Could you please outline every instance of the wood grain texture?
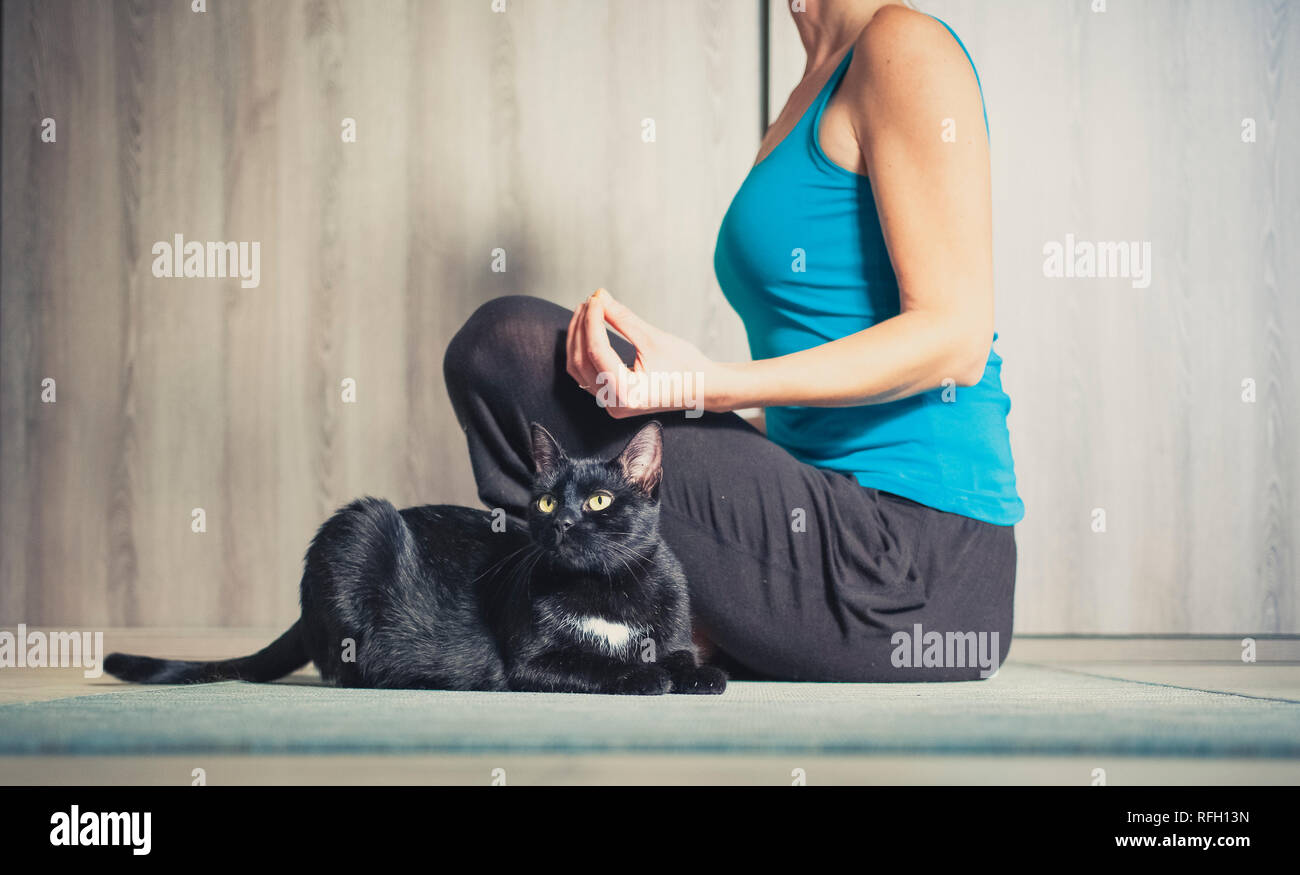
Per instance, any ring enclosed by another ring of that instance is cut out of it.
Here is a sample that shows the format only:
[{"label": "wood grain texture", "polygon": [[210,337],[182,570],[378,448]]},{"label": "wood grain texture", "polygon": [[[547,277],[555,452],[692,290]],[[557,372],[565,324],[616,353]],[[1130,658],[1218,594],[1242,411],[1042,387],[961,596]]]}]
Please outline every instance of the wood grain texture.
[{"label": "wood grain texture", "polygon": [[[982,78],[991,128],[999,343],[1017,474],[1028,517],[1019,527],[1018,631],[1041,633],[1144,633],[1293,632],[1299,631],[1300,425],[1297,421],[1300,369],[1295,339],[1300,328],[1300,180],[1290,144],[1296,142],[1300,67],[1285,60],[1300,48],[1300,7],[1275,0],[1149,0],[1139,4],[1111,3],[1103,14],[1083,2],[923,0],[917,5],[953,26],[973,56]],[[1047,279],[1043,271],[1043,246],[1068,234],[1087,241],[1151,241],[1153,251],[1152,283],[1140,290],[1124,279]],[[797,37],[782,0],[773,0],[771,72],[776,110],[803,71]],[[1106,510],[1106,533],[1091,530],[1093,508]],[[1245,118],[1256,120],[1257,142],[1241,141]],[[1242,402],[1242,380],[1255,380],[1257,401]]]},{"label": "wood grain texture", "polygon": [[[445,343],[479,303],[502,293],[531,292],[570,305],[601,284],[722,359],[746,356],[743,330],[716,287],[710,263],[718,222],[756,152],[760,110],[758,4],[749,0],[511,0],[501,15],[485,0],[224,0],[200,15],[180,1],[5,0],[0,325],[0,625],[274,626],[294,616],[302,549],[325,514],[356,494],[382,494],[397,502],[476,502],[466,452],[441,381]],[[1300,101],[1300,13],[1278,0],[1150,0],[1098,12],[1065,0],[921,0],[958,31],[980,67],[992,130],[998,324],[1017,473],[1029,514],[1019,528],[1018,631],[1044,633],[1300,632],[1300,462],[1298,458],[1300,181],[1293,155]],[[1149,289],[1114,279],[1045,279],[1042,246],[1069,233],[1082,240],[1150,240],[1156,261]],[[261,241],[261,287],[243,290],[236,279],[154,279],[150,246],[179,232],[190,240]],[[803,70],[803,56],[783,1],[771,0],[769,69],[772,118]],[[40,403],[42,378],[58,380],[58,402]],[[40,120],[56,118],[58,142],[41,143]],[[207,510],[207,533],[190,532],[192,508]],[[341,142],[343,118],[356,119],[358,142]],[[356,380],[357,403],[342,402],[342,379]],[[1245,117],[1256,119],[1257,142],[1240,141]],[[1108,512],[1104,535],[1089,527],[1096,507]],[[506,250],[507,272],[490,271],[495,248]],[[1256,403],[1241,402],[1244,378],[1257,384]],[[656,142],[641,141],[644,118],[655,119]]]},{"label": "wood grain texture", "polygon": [[[759,113],[756,3],[511,0],[500,14],[485,0],[219,2],[196,14],[185,1],[6,0],[4,5],[2,374],[0,382],[0,624],[275,625],[295,616],[301,556],[314,529],[333,508],[360,494],[384,495],[397,503],[476,502],[465,444],[442,385],[446,342],[479,303],[504,293],[535,293],[570,305],[604,284],[653,320],[730,359],[745,356],[744,331],[716,288],[710,262],[717,224],[753,157]],[[196,241],[260,241],[262,278],[254,290],[229,279],[155,279],[152,244],[180,233]],[[41,379],[57,379],[57,403],[40,403]],[[58,142],[40,142],[40,121],[56,118]],[[191,533],[191,509],[206,510],[207,532]],[[342,142],[342,119],[356,119],[357,142]],[[491,272],[492,250],[506,251],[507,272]],[[357,403],[342,401],[343,379],[356,380]],[[642,142],[644,118],[655,119],[656,141]]]}]

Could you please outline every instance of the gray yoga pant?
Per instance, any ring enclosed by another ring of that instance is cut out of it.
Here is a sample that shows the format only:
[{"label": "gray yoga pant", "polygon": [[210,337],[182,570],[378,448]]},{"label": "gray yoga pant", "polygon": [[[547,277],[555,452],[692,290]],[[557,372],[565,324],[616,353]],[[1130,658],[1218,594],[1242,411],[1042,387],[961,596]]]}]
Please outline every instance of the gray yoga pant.
[{"label": "gray yoga pant", "polygon": [[[953,681],[985,678],[1005,660],[1011,641],[1016,555],[1014,529],[942,511],[859,484],[851,475],[803,464],[736,415],[708,413],[693,419],[678,412],[653,415],[665,426],[661,532],[686,569],[697,627],[724,653],[719,661],[736,676],[809,681]],[[487,302],[474,313],[449,344],[443,367],[451,401],[464,430],[481,501],[522,519],[531,494],[530,421],[542,423],[571,455],[614,456],[648,417],[613,419],[565,371],[565,338],[571,311],[537,297],[509,296]],[[631,344],[611,333],[614,348],[629,365],[634,358]]]}]

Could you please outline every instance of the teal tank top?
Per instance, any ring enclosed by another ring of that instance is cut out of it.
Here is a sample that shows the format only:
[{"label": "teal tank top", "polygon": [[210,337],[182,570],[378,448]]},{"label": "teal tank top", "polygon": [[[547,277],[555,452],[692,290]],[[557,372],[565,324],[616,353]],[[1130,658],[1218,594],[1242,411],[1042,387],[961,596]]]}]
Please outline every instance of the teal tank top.
[{"label": "teal tank top", "polygon": [[[823,111],[852,58],[852,48],[795,127],[746,177],[723,219],[716,244],[714,266],[720,288],[745,325],[752,357],[759,360],[790,354],[853,334],[900,313],[900,298],[868,178],[835,164],[823,151],[816,134]],[[767,436],[805,464],[852,474],[862,485],[898,495],[933,508],[1005,526],[1021,521],[1025,508],[1017,493],[1006,418],[1011,403],[1001,386],[1001,359],[991,346],[982,380],[973,387],[940,388],[895,401],[854,407],[770,407],[766,409]]]}]

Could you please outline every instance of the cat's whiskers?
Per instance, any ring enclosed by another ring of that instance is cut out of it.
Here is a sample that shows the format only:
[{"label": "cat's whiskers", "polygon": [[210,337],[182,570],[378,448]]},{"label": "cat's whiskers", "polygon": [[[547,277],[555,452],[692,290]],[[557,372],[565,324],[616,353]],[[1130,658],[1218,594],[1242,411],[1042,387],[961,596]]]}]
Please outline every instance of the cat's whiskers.
[{"label": "cat's whiskers", "polygon": [[503,557],[494,563],[477,576],[474,580],[475,584],[484,577],[498,569],[511,559],[526,550],[533,549],[539,549],[536,545],[530,542]]},{"label": "cat's whiskers", "polygon": [[604,543],[613,551],[620,554],[637,561],[643,561],[648,558],[646,554],[625,544],[612,540],[608,540]]},{"label": "cat's whiskers", "polygon": [[497,563],[498,567],[507,561],[514,560],[504,567],[509,571],[502,588],[506,598],[512,600],[518,597],[518,591],[521,581],[524,588],[524,600],[531,601],[531,589],[530,585],[531,571],[544,554],[543,549],[535,544],[530,543],[506,556],[502,561]]},{"label": "cat's whiskers", "polygon": [[614,540],[606,540],[605,545],[610,548],[613,558],[620,562],[634,581],[638,580],[637,569],[633,567],[633,563],[639,566],[647,558],[644,554]]}]

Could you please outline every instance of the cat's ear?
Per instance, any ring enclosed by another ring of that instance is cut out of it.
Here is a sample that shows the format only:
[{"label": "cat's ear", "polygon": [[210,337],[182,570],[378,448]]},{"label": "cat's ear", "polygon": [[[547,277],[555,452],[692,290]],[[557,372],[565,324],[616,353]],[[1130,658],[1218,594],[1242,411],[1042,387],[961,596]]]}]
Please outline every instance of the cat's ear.
[{"label": "cat's ear", "polygon": [[635,434],[615,461],[621,470],[624,477],[633,485],[651,497],[655,497],[662,475],[663,448],[662,425],[656,421],[650,421]]},{"label": "cat's ear", "polygon": [[565,458],[564,452],[553,436],[540,424],[534,422],[530,424],[531,433],[532,455],[535,471],[539,474],[552,468]]}]

